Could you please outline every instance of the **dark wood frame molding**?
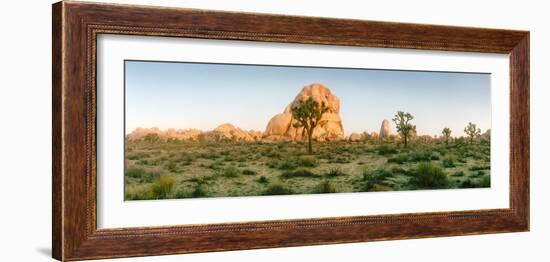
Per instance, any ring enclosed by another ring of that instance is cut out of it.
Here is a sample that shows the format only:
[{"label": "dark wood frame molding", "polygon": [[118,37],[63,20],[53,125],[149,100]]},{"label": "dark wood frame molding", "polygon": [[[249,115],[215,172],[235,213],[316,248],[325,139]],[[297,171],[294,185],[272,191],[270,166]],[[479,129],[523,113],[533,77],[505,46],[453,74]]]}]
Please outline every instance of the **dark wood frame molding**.
[{"label": "dark wood frame molding", "polygon": [[[52,28],[53,38],[52,54],[53,70],[52,113],[53,231],[52,241],[54,258],[65,261],[74,260],[214,251],[370,241],[525,231],[529,229],[529,32],[505,30],[321,18],[211,11],[188,9],[73,2],[54,3]],[[280,42],[335,45],[495,53],[510,54],[510,207],[506,209],[365,216],[287,220],[259,222],[189,225],[143,228],[97,229],[96,224],[96,42],[98,34],[116,34]]]}]

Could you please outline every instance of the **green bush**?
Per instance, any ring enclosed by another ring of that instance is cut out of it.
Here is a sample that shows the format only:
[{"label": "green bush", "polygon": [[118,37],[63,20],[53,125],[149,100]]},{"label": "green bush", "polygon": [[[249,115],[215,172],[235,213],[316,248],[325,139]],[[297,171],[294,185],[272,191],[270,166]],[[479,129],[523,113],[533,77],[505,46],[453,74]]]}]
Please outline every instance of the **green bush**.
[{"label": "green bush", "polygon": [[377,185],[382,185],[386,184],[385,180],[393,175],[392,172],[389,171],[385,169],[380,168],[372,171],[370,170],[365,170],[363,173],[362,178],[364,182],[363,191],[372,191],[376,186]]},{"label": "green bush", "polygon": [[389,163],[393,163],[402,164],[408,161],[408,156],[405,154],[401,154],[399,155],[394,157],[388,158],[387,162]]},{"label": "green bush", "polygon": [[175,173],[179,172],[178,167],[177,169],[177,164],[174,162],[170,162],[166,165],[166,169],[171,172]]},{"label": "green bush", "polygon": [[128,177],[139,179],[139,182],[144,183],[150,183],[157,179],[161,175],[158,173],[152,172],[146,172],[143,168],[135,167],[128,167],[125,172],[125,176]]},{"label": "green bush", "polygon": [[127,177],[136,178],[140,178],[144,176],[145,176],[146,172],[143,168],[137,167],[127,167],[125,171],[125,176]]},{"label": "green bush", "polygon": [[292,194],[292,192],[291,190],[280,183],[273,183],[269,185],[268,185],[267,189],[263,192],[263,195],[285,195]]},{"label": "green bush", "polygon": [[461,177],[465,175],[466,174],[462,171],[458,171],[454,172],[451,176],[456,177]]},{"label": "green bush", "polygon": [[379,155],[385,155],[394,154],[398,152],[398,151],[395,147],[391,147],[387,145],[381,145],[375,150],[377,151]]},{"label": "green bush", "polygon": [[469,179],[465,180],[460,184],[461,188],[485,188],[490,187],[491,182],[490,181],[490,176],[484,176],[477,182],[473,181],[475,180]]},{"label": "green bush", "polygon": [[169,197],[172,192],[175,183],[175,179],[173,177],[161,175],[158,179],[152,186],[151,188],[152,196],[154,199],[164,199],[169,198]]},{"label": "green bush", "polygon": [[265,176],[261,176],[257,181],[258,183],[265,184],[269,182],[269,181]]},{"label": "green bush", "polygon": [[477,166],[473,166],[468,169],[471,171],[476,171],[485,170],[489,170],[490,168],[490,166],[486,165],[488,166],[483,166],[475,165]]},{"label": "green bush", "polygon": [[327,177],[333,177],[342,176],[346,174],[342,172],[340,168],[333,168],[329,170],[325,175]]},{"label": "green bush", "polygon": [[286,171],[282,173],[280,177],[284,179],[286,179],[298,177],[318,177],[320,176],[307,169],[296,169],[298,170],[290,171]]},{"label": "green bush", "polygon": [[222,172],[222,175],[225,177],[230,178],[237,177],[239,175],[239,171],[236,167],[232,166],[227,166],[229,167],[224,168]]},{"label": "green bush", "polygon": [[245,175],[256,175],[257,173],[256,171],[249,169],[244,169],[243,171],[242,169],[242,174]]},{"label": "green bush", "polygon": [[318,184],[315,191],[315,193],[336,193],[338,192],[335,186],[329,181],[326,181],[326,180]]},{"label": "green bush", "polygon": [[434,164],[429,162],[422,162],[417,166],[414,179],[413,181],[418,188],[425,189],[444,188],[448,187],[449,183],[448,177],[440,166]]},{"label": "green bush", "polygon": [[319,164],[316,158],[312,156],[302,156],[297,159],[297,165],[303,167],[315,167],[319,165]]},{"label": "green bush", "polygon": [[196,184],[194,188],[192,192],[191,191],[191,195],[193,198],[206,197],[207,195],[207,194],[202,187],[202,185],[200,184]]},{"label": "green bush", "polygon": [[413,152],[409,154],[409,158],[411,162],[414,162],[427,161],[431,160],[431,154],[430,152],[422,151],[416,151],[418,152]]},{"label": "green bush", "polygon": [[452,168],[456,166],[454,163],[454,160],[450,158],[446,158],[444,159],[443,159],[442,163],[445,168]]},{"label": "green bush", "polygon": [[479,184],[480,187],[482,188],[486,188],[491,186],[491,181],[490,176],[483,176],[480,181]]}]

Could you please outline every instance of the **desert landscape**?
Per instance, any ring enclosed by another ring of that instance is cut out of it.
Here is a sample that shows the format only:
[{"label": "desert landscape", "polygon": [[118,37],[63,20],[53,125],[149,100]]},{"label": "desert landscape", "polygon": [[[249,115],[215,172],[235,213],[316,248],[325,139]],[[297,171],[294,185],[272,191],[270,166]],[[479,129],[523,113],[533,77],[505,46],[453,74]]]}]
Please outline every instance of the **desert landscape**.
[{"label": "desert landscape", "polygon": [[281,104],[282,112],[265,120],[265,130],[244,130],[231,123],[221,123],[213,130],[187,129],[166,129],[139,127],[126,134],[125,142],[125,200],[136,200],[301,194],[366,192],[439,189],[480,188],[490,187],[490,129],[483,131],[473,122],[463,122],[464,130],[453,130],[441,124],[439,135],[417,134],[415,112],[400,111],[396,108],[394,114],[381,119],[366,118],[357,121],[374,121],[380,125],[380,129],[346,134],[345,129],[346,125],[340,115],[341,100],[326,84],[317,83],[304,86],[288,105]]}]

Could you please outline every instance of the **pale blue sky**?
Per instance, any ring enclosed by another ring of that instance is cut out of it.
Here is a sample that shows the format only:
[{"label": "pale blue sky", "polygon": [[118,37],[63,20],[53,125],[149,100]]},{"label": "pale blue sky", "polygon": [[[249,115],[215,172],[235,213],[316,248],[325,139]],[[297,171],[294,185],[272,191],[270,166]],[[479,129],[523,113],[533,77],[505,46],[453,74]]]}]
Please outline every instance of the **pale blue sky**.
[{"label": "pale blue sky", "polygon": [[[390,120],[398,110],[409,112],[415,117],[413,121],[419,134],[440,135],[443,127],[450,127],[454,135],[463,135],[463,129],[470,121],[475,123],[484,131],[491,127],[490,74],[407,71],[271,66],[160,62],[126,61],[126,102],[126,134],[138,127],[179,128],[196,128],[204,130],[210,130],[223,123],[227,122],[247,130],[251,129],[263,131],[271,117],[282,112],[304,86],[314,83],[323,83],[331,89],[332,93],[340,98],[341,106],[341,116],[346,136],[353,132],[374,131],[378,132],[383,119]],[[395,127],[392,122],[392,128],[395,133]]]}]

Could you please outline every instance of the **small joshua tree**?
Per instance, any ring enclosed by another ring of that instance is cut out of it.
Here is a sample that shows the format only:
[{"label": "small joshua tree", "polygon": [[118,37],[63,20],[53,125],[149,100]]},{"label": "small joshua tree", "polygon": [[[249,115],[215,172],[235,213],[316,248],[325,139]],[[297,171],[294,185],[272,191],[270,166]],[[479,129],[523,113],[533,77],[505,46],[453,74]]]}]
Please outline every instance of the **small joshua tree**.
[{"label": "small joshua tree", "polygon": [[448,145],[451,133],[451,129],[446,127],[442,130],[442,133],[445,138],[445,141],[447,145]]},{"label": "small joshua tree", "polygon": [[409,113],[408,112],[398,111],[394,118],[392,120],[396,125],[397,130],[401,136],[401,137],[403,141],[404,147],[407,147],[409,138],[411,137],[414,132],[416,132],[416,126],[411,124],[410,122],[414,117]]},{"label": "small joshua tree", "polygon": [[301,101],[296,105],[291,108],[291,110],[293,117],[297,122],[292,125],[296,128],[303,127],[308,139],[308,153],[311,154],[312,152],[312,138],[313,132],[315,128],[318,124],[323,114],[328,111],[328,107],[323,102],[320,104],[314,100],[311,97],[305,101]]},{"label": "small joshua tree", "polygon": [[469,122],[467,126],[464,128],[464,132],[468,135],[470,142],[470,144],[474,144],[473,143],[474,138],[476,138],[480,136],[481,132],[480,128],[477,128],[476,124]]}]

